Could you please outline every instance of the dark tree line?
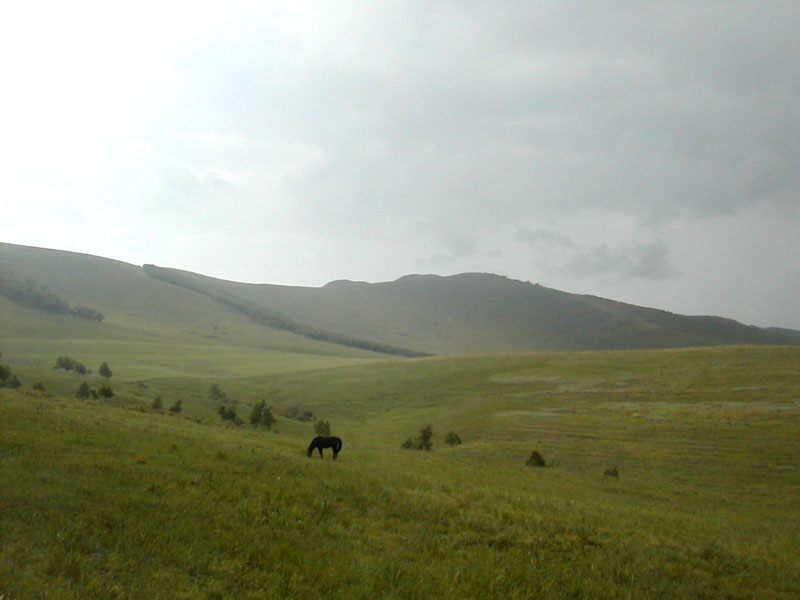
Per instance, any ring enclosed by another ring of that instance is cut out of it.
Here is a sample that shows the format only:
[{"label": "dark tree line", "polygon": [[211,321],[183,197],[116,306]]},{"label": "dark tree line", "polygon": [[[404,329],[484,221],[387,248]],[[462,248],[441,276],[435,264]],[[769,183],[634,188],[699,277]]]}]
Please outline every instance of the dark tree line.
[{"label": "dark tree line", "polygon": [[55,314],[66,314],[96,321],[102,321],[105,315],[93,308],[84,306],[73,306],[56,294],[48,290],[43,286],[30,279],[22,281],[9,268],[0,268],[0,294],[19,305]]}]

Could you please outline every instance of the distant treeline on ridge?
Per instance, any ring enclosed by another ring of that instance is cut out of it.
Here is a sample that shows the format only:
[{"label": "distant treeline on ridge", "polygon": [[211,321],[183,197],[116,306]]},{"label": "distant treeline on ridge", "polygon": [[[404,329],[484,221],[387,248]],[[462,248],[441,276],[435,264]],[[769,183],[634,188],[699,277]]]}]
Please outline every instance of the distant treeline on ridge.
[{"label": "distant treeline on ridge", "polygon": [[22,280],[8,267],[0,267],[0,294],[19,305],[56,314],[66,314],[100,322],[104,319],[104,314],[95,309],[85,306],[73,306],[56,294],[48,290],[43,286],[30,279]]},{"label": "distant treeline on ridge", "polygon": [[143,266],[146,274],[152,278],[200,293],[242,314],[259,324],[297,334],[312,339],[366,350],[374,352],[407,357],[419,357],[430,356],[429,353],[421,352],[350,337],[345,335],[300,324],[275,311],[270,311],[263,308],[254,306],[228,294],[216,293],[201,287],[187,277],[176,271],[147,264]]}]

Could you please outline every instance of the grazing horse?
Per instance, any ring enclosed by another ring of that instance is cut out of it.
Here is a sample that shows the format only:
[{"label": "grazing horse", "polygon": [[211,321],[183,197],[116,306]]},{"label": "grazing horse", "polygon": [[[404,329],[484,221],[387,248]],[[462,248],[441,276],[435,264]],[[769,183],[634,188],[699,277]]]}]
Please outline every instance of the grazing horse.
[{"label": "grazing horse", "polygon": [[335,436],[317,436],[312,441],[308,449],[307,454],[308,458],[312,456],[314,449],[318,450],[321,458],[323,458],[323,448],[332,448],[333,452],[333,459],[335,460],[342,447],[342,442],[340,438]]}]

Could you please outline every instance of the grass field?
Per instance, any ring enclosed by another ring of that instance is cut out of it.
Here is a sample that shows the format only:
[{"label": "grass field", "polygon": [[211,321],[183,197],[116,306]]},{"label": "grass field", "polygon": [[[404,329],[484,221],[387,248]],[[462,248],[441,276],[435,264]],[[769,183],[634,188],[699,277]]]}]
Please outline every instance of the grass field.
[{"label": "grass field", "polygon": [[[305,354],[185,340],[175,344],[108,340],[35,342],[4,340],[2,360],[24,381],[22,390],[0,390],[0,598],[62,598],[800,598],[800,521],[800,349],[789,347],[735,347],[657,351],[449,356],[413,360]],[[265,398],[278,412],[277,432],[223,425],[207,392],[213,382],[226,390],[245,418],[252,403]],[[51,369],[58,355],[70,355],[95,371],[102,360],[110,362],[116,396],[108,401],[75,399],[73,393],[83,378]],[[279,416],[295,405],[328,420],[345,442],[338,461],[306,458],[304,450],[313,435],[312,425]],[[433,452],[401,450],[400,443],[429,423],[436,433]],[[178,416],[149,408],[159,393],[166,404],[181,398],[185,410]],[[531,468],[524,463],[534,448],[546,458],[548,468]],[[464,443],[451,449],[442,443],[448,430],[457,431]],[[618,468],[619,477],[603,477],[610,467]],[[30,391],[41,380],[48,392]]]}]

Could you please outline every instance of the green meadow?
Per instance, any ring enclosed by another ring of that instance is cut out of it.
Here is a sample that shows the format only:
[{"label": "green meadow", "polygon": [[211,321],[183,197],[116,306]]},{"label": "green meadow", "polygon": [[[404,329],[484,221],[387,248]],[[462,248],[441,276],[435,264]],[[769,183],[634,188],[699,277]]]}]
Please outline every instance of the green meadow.
[{"label": "green meadow", "polygon": [[[800,598],[800,367],[800,348],[750,346],[673,350],[472,355],[406,359],[379,357],[351,350],[322,353],[226,344],[224,339],[195,339],[189,335],[165,340],[4,338],[1,358],[24,383],[19,390],[0,389],[0,598],[485,598]],[[345,443],[338,460],[305,457],[314,425],[285,416],[294,407],[328,421]],[[111,365],[113,399],[76,399],[79,383],[103,384],[96,371],[103,360]],[[251,406],[262,399],[272,406],[279,421],[271,432],[246,423]],[[222,422],[208,390],[213,383],[225,392],[245,424]],[[435,433],[432,452],[401,449],[402,442],[430,423]],[[94,372],[84,376],[52,369],[62,354],[82,362]],[[533,449],[545,457],[545,469],[525,465]],[[448,431],[458,432],[463,444],[450,447],[443,442]],[[180,398],[184,410],[176,415],[167,408]],[[151,408],[156,396],[163,397],[163,410]]]}]

